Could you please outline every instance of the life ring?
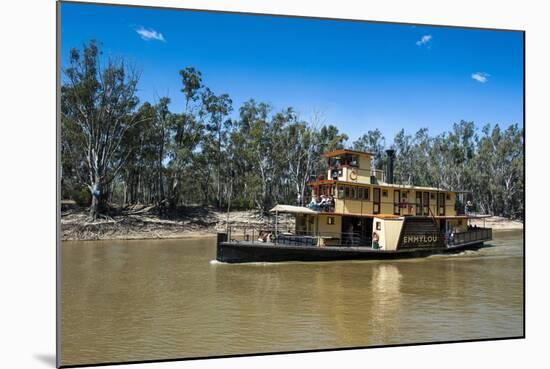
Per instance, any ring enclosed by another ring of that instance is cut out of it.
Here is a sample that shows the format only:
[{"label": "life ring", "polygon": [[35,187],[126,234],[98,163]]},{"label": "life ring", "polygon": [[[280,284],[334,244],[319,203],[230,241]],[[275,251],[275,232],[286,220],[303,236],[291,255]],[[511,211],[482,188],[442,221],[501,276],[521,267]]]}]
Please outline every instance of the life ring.
[{"label": "life ring", "polygon": [[353,169],[350,173],[349,178],[350,176],[350,179],[354,181],[357,180],[357,172],[354,170]]}]

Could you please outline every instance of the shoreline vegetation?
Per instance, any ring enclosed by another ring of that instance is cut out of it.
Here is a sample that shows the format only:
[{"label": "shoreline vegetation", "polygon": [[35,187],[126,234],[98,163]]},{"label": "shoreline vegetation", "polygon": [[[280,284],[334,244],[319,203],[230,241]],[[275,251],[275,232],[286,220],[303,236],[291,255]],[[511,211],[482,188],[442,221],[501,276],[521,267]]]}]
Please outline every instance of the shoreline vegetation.
[{"label": "shoreline vegetation", "polygon": [[[93,221],[89,218],[88,209],[78,208],[63,211],[61,218],[61,241],[129,240],[160,239],[171,239],[215,237],[216,233],[226,229],[227,213],[211,208],[200,206],[189,206],[169,215],[160,216],[155,212],[153,207],[141,205],[136,205],[114,211],[111,218]],[[241,234],[245,228],[257,231],[260,226],[270,227],[274,217],[269,217],[256,210],[245,210],[243,211],[230,211],[229,216],[229,223],[232,228],[237,228],[236,233]],[[523,229],[523,222],[497,216],[493,216],[485,219],[485,225],[496,230],[512,230]],[[294,220],[291,216],[279,215],[279,226],[281,230],[294,229]],[[472,225],[483,226],[483,219],[471,220]]]},{"label": "shoreline vegetation", "polygon": [[[326,178],[328,166],[324,153],[345,148],[373,153],[373,168],[384,169],[387,163],[385,149],[395,150],[394,173],[395,183],[432,187],[461,192],[467,195],[455,204],[457,208],[464,208],[464,201],[472,201],[472,212],[497,215],[506,219],[524,219],[523,128],[516,123],[503,128],[497,124],[480,127],[473,122],[462,120],[449,125],[449,131],[434,134],[422,126],[413,134],[402,129],[388,139],[376,127],[367,127],[355,141],[350,143],[348,133],[341,131],[318,110],[306,118],[291,106],[279,107],[252,98],[236,105],[228,93],[215,93],[204,82],[202,73],[192,65],[185,66],[173,77],[180,80],[182,94],[176,97],[184,106],[176,110],[169,96],[160,97],[154,103],[138,99],[139,73],[124,60],[103,55],[96,41],[92,40],[80,49],[72,49],[62,70],[61,99],[61,193],[63,212],[61,219],[62,240],[132,239],[168,238],[210,235],[226,228],[227,210],[231,210],[229,224],[240,227],[266,225],[269,221],[268,211],[276,204],[306,205],[311,197],[309,182]],[[519,222],[494,220],[494,228],[518,227]]]}]

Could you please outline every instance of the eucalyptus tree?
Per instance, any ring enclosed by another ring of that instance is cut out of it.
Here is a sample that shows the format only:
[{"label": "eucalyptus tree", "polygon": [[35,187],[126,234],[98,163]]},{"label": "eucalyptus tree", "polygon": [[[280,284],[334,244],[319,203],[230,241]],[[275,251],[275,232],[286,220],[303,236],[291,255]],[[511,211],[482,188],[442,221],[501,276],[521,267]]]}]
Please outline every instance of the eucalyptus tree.
[{"label": "eucalyptus tree", "polygon": [[277,177],[277,173],[275,173],[277,166],[275,153],[279,152],[281,141],[276,138],[280,132],[281,126],[273,124],[271,113],[272,109],[270,105],[263,103],[257,103],[253,100],[249,100],[242,105],[240,109],[240,120],[239,125],[242,131],[247,133],[248,137],[245,143],[245,149],[248,153],[252,164],[253,162],[251,183],[253,187],[252,195],[257,208],[264,212],[267,211],[272,202],[272,195],[273,182]]},{"label": "eucalyptus tree", "polygon": [[208,161],[215,169],[215,173],[214,180],[216,184],[216,193],[215,198],[218,208],[222,208],[222,166],[227,164],[224,155],[227,144],[228,136],[228,132],[233,122],[228,117],[232,110],[232,101],[228,94],[215,95],[208,87],[201,94],[202,105],[200,114],[205,123],[205,135],[202,144],[202,153],[207,157]]},{"label": "eucalyptus tree", "polygon": [[166,174],[167,178],[170,204],[174,208],[181,200],[182,196],[188,196],[194,193],[196,189],[195,184],[188,174],[193,170],[195,159],[195,151],[200,144],[203,137],[203,131],[204,127],[200,120],[199,115],[201,107],[200,96],[203,89],[202,76],[201,72],[192,67],[187,67],[179,71],[182,86],[181,91],[183,93],[184,105],[183,111],[179,114],[171,113],[169,121],[169,127],[167,139],[167,153],[166,157],[167,163],[167,169]]},{"label": "eucalyptus tree", "polygon": [[385,155],[384,151],[386,146],[385,138],[381,132],[378,128],[374,129],[375,130],[370,130],[355,141],[353,142],[352,146],[354,150],[370,152],[374,154],[374,164],[377,169],[381,169],[385,163]]},{"label": "eucalyptus tree", "polygon": [[498,124],[491,128],[488,124],[482,129],[483,135],[478,142],[477,156],[473,163],[475,172],[472,182],[476,192],[480,194],[481,201],[479,205],[485,211],[493,214],[516,218],[524,218],[524,167],[523,144],[523,131],[515,123],[503,131]]},{"label": "eucalyptus tree", "polygon": [[234,129],[230,135],[230,145],[229,149],[231,153],[232,163],[232,168],[236,174],[233,179],[235,199],[239,206],[246,208],[253,208],[258,206],[258,199],[261,195],[262,181],[266,178],[261,176],[258,148],[261,131],[260,127],[267,123],[271,108],[267,103],[258,103],[252,99],[243,103],[239,109],[239,118],[235,123]]},{"label": "eucalyptus tree", "polygon": [[296,116],[289,116],[292,121],[284,130],[284,139],[286,147],[284,151],[285,156],[285,160],[288,166],[287,170],[290,183],[292,186],[292,198],[295,199],[298,205],[303,206],[305,202],[306,187],[311,175],[315,173],[316,165],[319,154],[319,133],[305,122],[298,121]]},{"label": "eucalyptus tree", "polygon": [[394,177],[398,183],[401,183],[409,185],[413,184],[414,158],[413,154],[414,150],[414,145],[413,138],[408,134],[406,134],[404,129],[402,129],[395,135],[392,146],[395,151],[395,156]]},{"label": "eucalyptus tree", "polygon": [[67,146],[71,150],[79,150],[73,157],[81,157],[82,171],[77,171],[81,182],[87,186],[91,194],[90,217],[95,220],[102,209],[105,200],[104,191],[124,166],[133,149],[120,145],[132,128],[140,123],[133,114],[138,103],[136,92],[138,76],[124,61],[108,58],[104,67],[100,63],[100,52],[96,42],[92,40],[89,44],[83,46],[83,50],[71,49],[69,66],[63,70],[64,78],[61,90],[61,111],[64,127],[69,130],[75,141],[75,145]]},{"label": "eucalyptus tree", "polygon": [[[318,147],[318,158],[316,164],[316,169],[313,173],[322,173],[326,172],[327,168],[327,160],[321,154],[338,149],[344,148],[347,141],[349,137],[346,133],[341,133],[337,127],[331,124],[326,124],[317,129]],[[319,125],[313,125],[314,127]]]},{"label": "eucalyptus tree", "polygon": [[449,148],[451,157],[450,162],[450,169],[453,176],[451,186],[451,188],[459,190],[464,190],[466,186],[470,181],[471,174],[469,168],[475,153],[475,126],[473,122],[468,122],[463,120],[458,123],[453,124],[453,129],[448,133],[447,140],[449,144]]},{"label": "eucalyptus tree", "polygon": [[165,155],[165,148],[167,141],[167,133],[171,114],[168,109],[169,98],[161,98],[157,104],[153,105],[147,102],[142,105],[136,113],[138,119],[144,121],[136,129],[135,133],[130,135],[121,143],[126,147],[132,148],[132,152],[124,167],[123,183],[124,197],[123,203],[137,203],[161,205],[164,199],[164,167],[163,162]]},{"label": "eucalyptus tree", "polygon": [[156,195],[157,204],[160,206],[166,198],[164,186],[164,162],[166,155],[166,147],[169,141],[169,130],[173,119],[173,115],[169,109],[170,99],[163,96],[155,106],[154,128],[156,132],[156,144],[157,148],[156,163],[156,169],[157,197]]}]

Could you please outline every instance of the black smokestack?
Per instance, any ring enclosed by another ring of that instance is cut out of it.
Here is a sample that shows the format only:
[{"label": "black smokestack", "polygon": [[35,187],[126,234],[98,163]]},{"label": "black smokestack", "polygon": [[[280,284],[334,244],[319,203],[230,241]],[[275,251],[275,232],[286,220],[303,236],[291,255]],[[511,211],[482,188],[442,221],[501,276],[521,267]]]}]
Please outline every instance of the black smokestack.
[{"label": "black smokestack", "polygon": [[387,155],[386,176],[386,183],[393,184],[393,165],[395,154],[395,150],[389,149],[385,151]]}]

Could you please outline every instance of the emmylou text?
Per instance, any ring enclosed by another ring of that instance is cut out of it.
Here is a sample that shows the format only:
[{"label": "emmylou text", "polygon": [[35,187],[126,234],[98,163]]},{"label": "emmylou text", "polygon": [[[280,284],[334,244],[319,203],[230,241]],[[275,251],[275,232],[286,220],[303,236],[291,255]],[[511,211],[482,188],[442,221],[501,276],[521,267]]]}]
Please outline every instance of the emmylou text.
[{"label": "emmylou text", "polygon": [[405,235],[403,239],[403,243],[433,243],[438,242],[438,236],[436,235]]}]

